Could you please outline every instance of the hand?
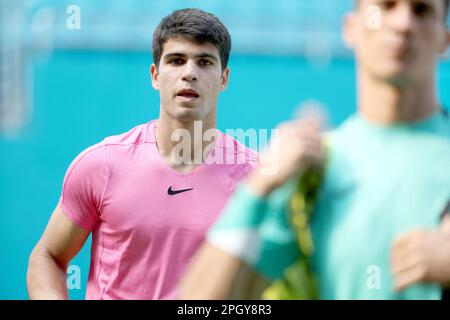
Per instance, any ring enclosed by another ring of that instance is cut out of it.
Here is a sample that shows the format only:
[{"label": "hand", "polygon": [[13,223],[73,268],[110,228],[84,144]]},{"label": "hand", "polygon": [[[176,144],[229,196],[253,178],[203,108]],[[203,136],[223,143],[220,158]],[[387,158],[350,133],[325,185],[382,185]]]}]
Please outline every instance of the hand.
[{"label": "hand", "polygon": [[446,214],[438,230],[416,230],[400,236],[394,241],[391,252],[391,266],[394,274],[395,290],[400,291],[413,284],[425,282],[432,282],[447,285],[450,281],[450,216]]},{"label": "hand", "polygon": [[291,177],[302,172],[311,166],[321,163],[323,156],[323,150],[321,132],[321,120],[317,117],[310,117],[306,119],[300,119],[282,124],[277,128],[278,132],[272,140],[268,148],[260,157],[260,163],[248,177],[247,182],[252,190],[260,195],[267,195],[273,190],[282,185]]}]

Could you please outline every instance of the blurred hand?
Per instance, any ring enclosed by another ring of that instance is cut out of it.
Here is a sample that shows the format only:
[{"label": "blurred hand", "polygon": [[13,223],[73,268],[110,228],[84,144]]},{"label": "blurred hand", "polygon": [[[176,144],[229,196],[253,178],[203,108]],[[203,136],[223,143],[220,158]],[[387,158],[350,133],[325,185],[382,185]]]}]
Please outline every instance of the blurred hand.
[{"label": "blurred hand", "polygon": [[260,195],[267,195],[273,190],[284,184],[291,177],[301,173],[311,166],[320,164],[323,158],[323,151],[321,131],[322,121],[318,116],[300,119],[282,124],[277,128],[278,132],[270,143],[268,149],[261,155],[259,164],[248,177],[247,182],[252,190]]},{"label": "blurred hand", "polygon": [[422,229],[409,232],[398,237],[394,242],[391,252],[391,266],[394,274],[395,290],[400,291],[414,284],[425,282],[432,282],[447,285],[450,281],[450,216],[446,214],[439,228],[435,230],[426,230]]}]

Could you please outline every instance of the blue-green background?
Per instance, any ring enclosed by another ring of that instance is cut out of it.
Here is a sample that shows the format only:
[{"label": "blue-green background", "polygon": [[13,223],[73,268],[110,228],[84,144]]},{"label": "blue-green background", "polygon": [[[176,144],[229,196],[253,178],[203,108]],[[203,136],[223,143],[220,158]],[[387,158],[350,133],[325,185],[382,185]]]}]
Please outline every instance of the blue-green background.
[{"label": "blue-green background", "polygon": [[[41,235],[58,200],[65,171],[73,158],[82,150],[110,135],[121,133],[158,116],[159,104],[158,93],[152,89],[149,76],[149,68],[152,61],[150,50],[107,50],[58,49],[50,51],[28,50],[24,56],[25,94],[31,111],[29,119],[23,129],[16,133],[0,135],[0,299],[27,299],[26,284],[26,273],[29,254]],[[229,128],[273,128],[281,121],[290,118],[298,105],[309,100],[316,100],[327,108],[332,125],[337,125],[355,109],[355,66],[350,54],[332,58],[328,65],[318,65],[299,54],[262,54],[257,50],[241,50],[231,54],[230,66],[231,70],[229,87],[220,97],[218,109],[218,127],[222,130]],[[81,267],[81,289],[70,290],[70,298],[84,299],[89,266],[89,241],[72,263]],[[450,62],[440,63],[438,79],[440,99],[446,105],[450,105]],[[164,10],[179,6],[180,1],[171,1]],[[245,44],[245,39],[238,35],[238,40]],[[253,7],[258,5],[255,1],[251,1]]]}]

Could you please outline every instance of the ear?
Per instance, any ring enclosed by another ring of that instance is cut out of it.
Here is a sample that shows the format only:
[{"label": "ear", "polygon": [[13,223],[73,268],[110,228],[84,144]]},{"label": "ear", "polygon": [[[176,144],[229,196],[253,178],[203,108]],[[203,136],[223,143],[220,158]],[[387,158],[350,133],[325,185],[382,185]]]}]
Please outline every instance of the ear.
[{"label": "ear", "polygon": [[450,45],[450,31],[445,25],[444,27],[443,36],[441,41],[440,42],[438,50],[440,50],[437,52],[441,55],[445,55],[446,52]]},{"label": "ear", "polygon": [[152,64],[150,68],[150,73],[151,77],[152,85],[155,90],[159,90],[159,76],[158,69],[155,64]]},{"label": "ear", "polygon": [[357,20],[356,22],[357,17],[355,12],[352,12],[347,14],[344,18],[342,29],[342,34],[344,41],[346,44],[348,48],[353,49],[355,46],[357,38],[356,24]]},{"label": "ear", "polygon": [[229,74],[230,70],[227,66],[222,72],[221,81],[221,90],[223,91],[227,88],[229,79]]},{"label": "ear", "polygon": [[447,213],[442,220],[440,227],[441,230],[446,233],[450,233],[450,215]]}]

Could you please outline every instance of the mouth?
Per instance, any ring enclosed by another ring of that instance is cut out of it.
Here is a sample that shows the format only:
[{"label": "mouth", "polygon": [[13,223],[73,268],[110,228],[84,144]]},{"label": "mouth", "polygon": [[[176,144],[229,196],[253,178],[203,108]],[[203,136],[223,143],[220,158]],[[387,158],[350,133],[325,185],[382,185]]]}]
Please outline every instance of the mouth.
[{"label": "mouth", "polygon": [[387,47],[388,52],[395,58],[402,59],[406,58],[412,54],[413,48],[411,44],[407,41],[397,41],[395,42],[391,42]]},{"label": "mouth", "polygon": [[181,89],[181,90],[177,92],[176,96],[179,97],[183,98],[188,99],[190,100],[199,98],[200,96],[196,90],[192,89]]},{"label": "mouth", "polygon": [[391,52],[395,55],[393,56],[399,57],[403,57],[407,55],[410,51],[410,47],[406,45],[402,44],[394,46],[391,47]]}]

